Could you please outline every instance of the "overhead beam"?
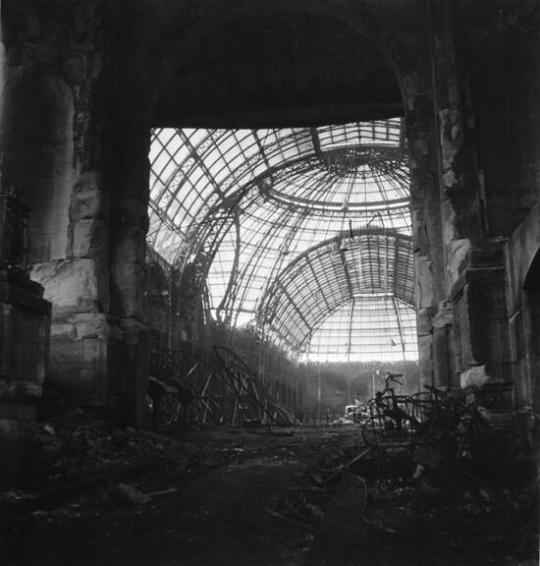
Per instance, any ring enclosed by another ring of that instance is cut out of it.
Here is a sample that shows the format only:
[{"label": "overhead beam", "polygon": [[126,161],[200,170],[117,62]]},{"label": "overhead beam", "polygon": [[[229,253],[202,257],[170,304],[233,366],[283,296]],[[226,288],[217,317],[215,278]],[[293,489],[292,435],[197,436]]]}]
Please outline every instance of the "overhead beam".
[{"label": "overhead beam", "polygon": [[353,104],[312,105],[257,109],[252,111],[241,110],[226,112],[216,112],[215,107],[204,109],[200,108],[196,109],[177,105],[173,106],[160,104],[159,99],[154,108],[152,123],[154,127],[176,127],[180,124],[185,128],[223,128],[232,129],[241,128],[250,129],[259,128],[314,127],[324,123],[341,124],[346,124],[352,121],[362,121],[383,120],[403,115],[402,101]]},{"label": "overhead beam", "polygon": [[252,133],[256,141],[257,146],[260,153],[261,154],[266,167],[269,173],[270,178],[273,180],[273,173],[272,168],[267,158],[266,152],[264,148],[257,132],[258,131],[254,129],[253,128]]},{"label": "overhead beam", "polygon": [[341,250],[339,252],[341,263],[345,277],[348,290],[351,300],[354,298],[354,293],[351,279],[350,274],[345,256],[345,252]]},{"label": "overhead beam", "polygon": [[315,153],[315,154],[318,158],[322,158],[323,154],[321,148],[320,140],[319,138],[317,129],[312,127],[311,129],[310,127],[310,133]]}]

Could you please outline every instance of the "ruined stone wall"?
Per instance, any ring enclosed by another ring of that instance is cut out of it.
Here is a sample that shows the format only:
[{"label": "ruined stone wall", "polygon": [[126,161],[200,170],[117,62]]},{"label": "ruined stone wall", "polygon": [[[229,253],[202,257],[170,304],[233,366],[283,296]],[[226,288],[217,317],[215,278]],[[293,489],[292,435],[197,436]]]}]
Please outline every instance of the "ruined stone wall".
[{"label": "ruined stone wall", "polygon": [[[496,355],[491,351],[489,358],[499,363],[498,377],[514,381],[514,395],[517,408],[537,406],[538,354],[539,327],[536,321],[538,309],[535,293],[524,289],[528,271],[540,245],[538,198],[540,194],[540,28],[540,6],[534,1],[497,0],[488,4],[477,2],[463,7],[462,40],[467,47],[466,70],[469,81],[478,143],[478,173],[484,232],[483,249],[496,247],[499,251],[490,265],[491,270],[496,270],[496,277],[490,277],[484,287],[498,302],[493,312],[482,317],[483,333],[489,335],[491,344],[501,351]],[[503,319],[496,325],[495,316]]]},{"label": "ruined stone wall", "polygon": [[32,278],[45,286],[45,297],[53,303],[49,383],[80,404],[121,407],[121,417],[135,422],[142,419],[145,386],[147,375],[147,341],[143,310],[144,256],[148,195],[148,151],[152,89],[148,87],[154,66],[146,61],[145,34],[152,32],[134,2],[57,2],[43,1],[6,2],[3,15],[7,62],[6,110],[10,120],[4,147],[11,181],[31,205],[29,258]]},{"label": "ruined stone wall", "polygon": [[523,223],[515,231],[505,245],[506,295],[508,307],[508,326],[510,349],[510,365],[508,376],[513,378],[516,388],[515,395],[518,408],[532,407],[538,415],[540,408],[540,383],[538,378],[540,367],[540,282],[538,278],[538,271],[540,244],[540,207],[537,203]]},{"label": "ruined stone wall", "polygon": [[[31,210],[28,259],[33,279],[43,284],[46,298],[54,304],[50,377],[77,391],[79,395],[97,394],[94,374],[101,369],[94,364],[100,353],[94,338],[102,332],[103,321],[98,321],[99,301],[105,305],[107,257],[96,241],[105,230],[90,230],[89,225],[103,213],[103,203],[97,181],[97,163],[94,158],[93,170],[83,170],[82,156],[89,153],[86,142],[90,123],[89,101],[93,84],[100,71],[99,47],[100,41],[98,3],[63,3],[52,6],[46,2],[8,2],[3,4],[3,23],[7,57],[5,119],[3,146],[6,174],[3,180],[27,202]],[[71,368],[68,359],[80,356],[80,363]],[[66,342],[78,352],[62,353]]]},{"label": "ruined stone wall", "polygon": [[[521,308],[515,297],[522,282],[519,225],[528,219],[539,191],[538,36],[537,6],[533,0],[385,1],[374,0],[316,3],[299,0],[260,5],[239,0],[232,3],[125,0],[9,0],[3,3],[4,38],[7,51],[7,107],[11,119],[3,150],[7,164],[7,176],[32,205],[30,255],[33,278],[43,284],[46,298],[53,302],[50,382],[83,404],[122,407],[121,414],[135,422],[142,417],[145,384],[148,371],[148,336],[144,309],[149,130],[197,109],[175,108],[175,85],[199,81],[185,101],[200,91],[211,97],[213,82],[204,73],[188,75],[188,56],[179,67],[172,45],[190,54],[220,22],[212,22],[216,10],[231,11],[230,17],[302,13],[334,19],[364,35],[392,69],[402,93],[411,170],[411,206],[417,279],[417,302],[421,381],[455,385],[457,373],[474,364],[487,364],[493,374],[504,378],[510,369],[521,377],[509,345],[517,332],[512,325]],[[184,73],[187,79],[169,84],[166,79]],[[527,238],[536,243],[535,229],[529,228]],[[168,96],[157,104],[157,94],[168,90]],[[285,92],[273,105],[288,102]],[[202,310],[189,315],[200,322]],[[227,113],[223,103],[214,115]],[[265,102],[264,93],[250,93]],[[322,115],[314,108],[311,118]]]},{"label": "ruined stone wall", "polygon": [[516,406],[529,405],[531,388],[528,366],[527,341],[531,339],[530,315],[522,308],[523,264],[532,261],[532,248],[540,245],[533,207],[538,198],[540,186],[538,172],[540,168],[540,111],[537,101],[540,94],[540,11],[537,2],[516,2],[501,0],[493,2],[462,2],[456,10],[461,26],[456,26],[458,41],[457,50],[462,88],[467,98],[467,121],[474,130],[475,145],[471,149],[471,185],[476,186],[477,228],[460,228],[461,234],[467,234],[471,247],[462,266],[460,280],[452,281],[456,311],[460,313],[460,325],[469,325],[468,353],[462,348],[460,369],[471,363],[487,363],[488,372],[491,376],[514,381]]},{"label": "ruined stone wall", "polygon": [[[431,2],[427,11],[431,41],[432,84],[439,137],[439,172],[444,271],[444,298],[433,320],[435,356],[441,362],[446,358],[446,371],[436,362],[435,376],[446,374],[452,384],[460,383],[453,372],[463,372],[471,366],[485,364],[489,376],[507,379],[512,378],[509,323],[513,307],[507,303],[509,278],[513,269],[505,259],[504,240],[525,216],[538,195],[538,106],[536,102],[538,93],[538,7],[535,2],[487,1]],[[519,246],[515,246],[511,253],[520,255]],[[519,382],[519,372],[513,376]]]}]

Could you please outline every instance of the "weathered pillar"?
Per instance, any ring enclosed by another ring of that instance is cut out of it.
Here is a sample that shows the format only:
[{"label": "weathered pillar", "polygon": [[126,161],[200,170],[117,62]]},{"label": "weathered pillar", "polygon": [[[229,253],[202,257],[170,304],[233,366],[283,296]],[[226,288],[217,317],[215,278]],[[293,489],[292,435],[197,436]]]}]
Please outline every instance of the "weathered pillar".
[{"label": "weathered pillar", "polygon": [[123,139],[124,147],[115,165],[124,174],[116,186],[116,194],[112,201],[111,214],[116,220],[111,227],[111,288],[112,308],[118,328],[122,334],[123,343],[114,360],[114,392],[121,401],[122,410],[127,420],[139,424],[143,424],[145,395],[149,369],[149,339],[144,310],[145,260],[145,239],[148,221],[147,210],[148,204],[149,166],[147,161],[150,128],[148,123],[140,122],[136,128],[128,124],[134,119],[130,117],[119,132]]},{"label": "weathered pillar", "polygon": [[0,488],[16,486],[18,473],[22,467],[27,446],[24,422],[35,420],[37,403],[42,395],[42,387],[45,379],[47,363],[51,306],[43,297],[43,286],[30,280],[25,270],[26,265],[29,210],[25,203],[24,195],[15,175],[14,158],[11,117],[15,110],[13,100],[6,97],[7,66],[4,45],[1,41],[0,46]]},{"label": "weathered pillar", "polygon": [[432,320],[439,302],[443,299],[444,273],[441,230],[440,200],[436,146],[436,136],[433,101],[429,86],[430,82],[427,65],[423,65],[419,62],[415,70],[405,75],[403,79],[406,107],[406,127],[410,158],[411,180],[411,206],[413,247],[415,256],[416,280],[417,324],[419,359],[420,385],[433,384],[434,374],[433,324]]},{"label": "weathered pillar", "polygon": [[503,259],[503,252],[501,246],[495,246],[490,250],[484,248],[480,250],[472,250],[469,256],[469,263],[454,286],[452,297],[455,315],[454,320],[456,338],[458,345],[458,370],[462,372],[473,366],[486,365],[486,372],[489,377],[496,378],[509,379],[508,332],[507,319],[505,277]]},{"label": "weathered pillar", "polygon": [[9,167],[13,174],[13,182],[30,206],[28,258],[31,278],[44,286],[46,299],[52,303],[52,318],[50,364],[47,383],[69,397],[73,402],[100,407],[108,402],[107,382],[110,329],[109,319],[108,230],[108,203],[100,182],[98,110],[95,106],[94,91],[101,75],[103,54],[98,31],[103,16],[99,1],[58,5],[52,1],[47,9],[34,3],[8,3],[6,10],[7,72],[7,99],[11,106],[8,134],[9,140]]},{"label": "weathered pillar", "polygon": [[[500,242],[496,239],[490,239],[486,227],[483,196],[483,176],[478,166],[477,143],[473,105],[466,68],[468,63],[463,60],[457,30],[457,5],[439,0],[430,3],[428,14],[432,48],[433,86],[440,142],[439,173],[444,266],[444,299],[453,303],[453,315],[448,311],[448,303],[443,303],[434,319],[434,333],[437,344],[437,357],[443,357],[436,364],[440,382],[444,383],[442,372],[444,365],[452,372],[452,355],[448,356],[455,348],[456,371],[462,372],[473,366],[485,364],[489,376],[503,376],[507,362],[506,343],[506,309],[504,285],[504,269]],[[457,377],[449,375],[446,382],[451,385],[457,385]],[[436,328],[443,321],[442,328]]]},{"label": "weathered pillar", "polygon": [[9,3],[7,55],[10,89],[16,110],[13,114],[10,148],[18,185],[33,209],[30,216],[31,277],[43,285],[46,298],[52,302],[52,324],[49,371],[46,382],[74,403],[94,407],[107,407],[125,421],[141,425],[147,372],[147,340],[143,312],[144,257],[148,196],[148,150],[150,123],[150,81],[136,85],[138,68],[159,68],[141,60],[150,43],[138,42],[148,25],[144,18],[133,21],[137,12],[135,2],[83,0],[59,4],[51,0],[49,7],[27,3]]},{"label": "weathered pillar", "polygon": [[111,310],[122,337],[122,344],[118,344],[112,363],[113,390],[125,419],[139,425],[143,423],[145,410],[145,397],[150,361],[148,329],[144,309],[144,296],[146,276],[146,235],[148,227],[149,181],[150,168],[148,159],[154,91],[153,85],[157,84],[159,67],[157,53],[148,48],[158,33],[149,20],[143,3],[118,1],[118,11],[111,15],[118,38],[115,47],[116,68],[109,79],[117,85],[115,101],[105,119],[104,174],[103,180],[110,196],[110,269]]},{"label": "weathered pillar", "polygon": [[454,343],[454,325],[453,306],[451,301],[443,301],[439,306],[435,315],[432,320],[433,336],[434,378],[435,385],[439,387],[444,386],[454,387],[459,385],[456,373],[456,357]]}]

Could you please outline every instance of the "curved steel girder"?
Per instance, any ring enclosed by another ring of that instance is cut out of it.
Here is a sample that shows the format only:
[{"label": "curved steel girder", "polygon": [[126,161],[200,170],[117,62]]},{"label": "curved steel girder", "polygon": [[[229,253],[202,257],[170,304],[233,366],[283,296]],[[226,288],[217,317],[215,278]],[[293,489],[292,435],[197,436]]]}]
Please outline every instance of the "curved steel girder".
[{"label": "curved steel girder", "polygon": [[[190,172],[185,169],[188,162],[201,165],[206,180],[216,189],[214,193],[220,200],[210,207],[199,206],[190,224],[182,227],[188,252],[179,257],[185,263],[186,259],[203,250],[206,267],[210,264],[225,235],[233,223],[232,217],[240,212],[239,204],[255,205],[254,201],[245,198],[254,186],[259,187],[255,198],[270,198],[276,206],[284,206],[301,214],[347,214],[346,210],[340,210],[336,204],[313,198],[292,197],[272,187],[266,196],[261,183],[268,180],[277,185],[311,171],[317,166],[321,176],[313,175],[309,190],[315,195],[326,189],[337,174],[350,174],[358,165],[372,165],[380,174],[374,174],[371,180],[378,184],[384,175],[391,175],[397,184],[406,187],[408,183],[406,160],[401,146],[380,144],[373,141],[369,143],[337,144],[323,151],[316,129],[310,129],[311,144],[306,145],[308,151],[298,145],[301,135],[297,133],[277,139],[264,148],[256,132],[252,133],[259,149],[259,155],[245,158],[218,184],[202,158],[202,153],[214,144],[219,144],[220,139],[213,132],[197,146],[189,143],[190,153],[170,176],[167,185],[173,182],[178,174],[188,177]],[[351,212],[371,212],[403,206],[408,198],[387,200],[351,204]],[[293,158],[285,158],[277,165],[271,166],[269,157],[276,148],[285,148],[287,144],[298,144]],[[264,171],[240,185],[234,182],[243,178],[248,171],[260,166],[264,162]],[[169,217],[160,210],[159,217],[163,225],[168,224]],[[343,253],[342,271],[347,274],[348,268],[346,257]],[[351,276],[346,276],[350,296],[353,295]],[[182,184],[175,184],[176,191],[172,199],[177,198]],[[274,270],[270,281],[279,274],[279,270]],[[325,296],[321,287],[319,293]]]},{"label": "curved steel girder", "polygon": [[[263,198],[277,201],[285,206],[294,205],[305,209],[339,210],[342,205],[287,195],[274,189],[266,182],[269,178],[272,182],[285,182],[288,175],[297,175],[304,172],[308,173],[316,167],[321,167],[321,158],[314,152],[293,159],[285,160],[278,165],[270,167],[230,194],[229,198],[234,199],[236,194],[242,199],[252,187],[257,187]],[[365,163],[375,169],[379,170],[381,174],[391,177],[408,188],[409,180],[407,158],[403,149],[399,148],[375,144],[345,146],[352,150],[359,149],[367,151],[376,150],[388,154],[387,159],[380,158],[376,161]],[[402,198],[380,201],[371,201],[348,204],[350,209],[381,208],[392,206],[400,206],[408,200],[408,195]],[[326,186],[330,185],[336,174],[329,167]],[[323,157],[327,157],[337,152],[336,148],[322,153]],[[383,170],[382,164],[387,165]]]},{"label": "curved steel girder", "polygon": [[[277,172],[282,172],[294,165],[304,163],[308,172],[312,166],[308,161],[314,158],[314,154],[309,156],[283,163],[268,170],[237,190],[225,196],[208,211],[203,219],[193,222],[188,231],[187,241],[193,242],[190,248],[201,249],[209,235],[216,231],[221,231],[214,226],[214,230],[208,228],[214,224],[231,226],[231,212],[237,208],[250,189],[255,186],[259,186],[264,179],[273,179]],[[274,195],[269,197],[279,202],[284,206],[299,206],[306,214],[311,209],[337,209],[337,207],[323,202],[314,202],[307,199],[290,197],[286,200],[282,200],[274,190],[269,192]],[[402,206],[407,202],[407,198],[392,200],[388,200],[380,202],[364,203],[357,207],[351,205],[351,209],[379,210],[394,206]],[[367,149],[381,151],[390,151],[402,154],[401,149],[371,144],[362,146],[362,150]],[[215,242],[220,242],[221,238],[214,238],[214,244],[205,251],[213,257],[217,251]],[[400,175],[406,176],[406,170],[400,169]],[[338,150],[334,149],[325,153],[329,154]],[[194,252],[190,250],[186,253],[190,255]],[[162,215],[160,219],[164,222]]]},{"label": "curved steel girder", "polygon": [[[321,243],[300,254],[276,279],[262,298],[258,313],[258,320],[262,325],[268,324],[290,344],[296,344],[298,349],[308,336],[307,328],[315,329],[336,310],[359,294],[383,293],[395,296],[414,307],[415,281],[411,238],[395,232],[389,232],[381,228],[373,228],[366,230],[354,230]],[[297,333],[305,325],[306,331],[303,335]],[[301,319],[296,315],[302,313]]]},{"label": "curved steel girder", "polygon": [[[251,179],[246,183],[227,193],[220,190],[220,186],[229,186],[239,170],[243,175],[247,161],[239,163],[237,167],[226,177],[218,183],[212,176],[208,168],[204,167],[205,174],[210,183],[214,186],[225,204],[231,200],[241,199],[253,187],[258,187],[260,191],[264,191],[261,187],[265,180],[270,179],[274,181],[279,173],[281,182],[286,176],[286,172],[297,174],[303,170],[307,172],[317,166],[321,167],[321,160],[326,163],[331,173],[332,156],[345,150],[367,153],[379,153],[371,162],[368,158],[363,158],[364,163],[376,168],[384,175],[390,176],[394,175],[400,183],[408,183],[407,158],[403,148],[381,144],[371,143],[369,144],[353,144],[324,151],[314,149],[300,156],[290,159],[286,159],[278,165],[270,166],[267,156],[270,148],[264,148],[260,158],[266,165],[265,171]],[[292,204],[300,207],[330,209],[339,209],[339,205],[297,197],[284,196],[278,191],[269,190],[267,194],[268,198],[274,199],[286,205]],[[189,176],[185,169],[185,161],[175,169],[164,185],[161,196],[173,182],[179,174],[183,174],[183,179],[175,188],[173,198],[178,198],[179,191]],[[376,208],[382,204],[379,200],[374,202],[351,203],[350,208],[365,207]],[[203,161],[197,153],[197,148],[190,146],[192,150],[187,158],[193,160],[193,167],[198,163],[202,165]],[[408,198],[383,201],[385,206],[403,204]],[[254,160],[254,166],[259,165],[259,160]]]}]

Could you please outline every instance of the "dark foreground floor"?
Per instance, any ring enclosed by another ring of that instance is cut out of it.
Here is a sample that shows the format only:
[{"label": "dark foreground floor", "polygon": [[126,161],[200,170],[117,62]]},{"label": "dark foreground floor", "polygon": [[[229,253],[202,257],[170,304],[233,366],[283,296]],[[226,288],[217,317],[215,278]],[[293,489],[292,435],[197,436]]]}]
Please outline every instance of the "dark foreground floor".
[{"label": "dark foreground floor", "polygon": [[412,465],[407,455],[365,453],[357,428],[235,429],[189,431],[172,439],[129,430],[113,430],[77,419],[61,432],[49,427],[40,442],[43,456],[28,467],[23,489],[0,494],[0,565],[16,565],[249,566],[451,566],[513,566],[538,564],[535,515],[530,508],[534,492],[531,475],[512,485],[452,482],[445,478],[418,485],[411,481]]}]

